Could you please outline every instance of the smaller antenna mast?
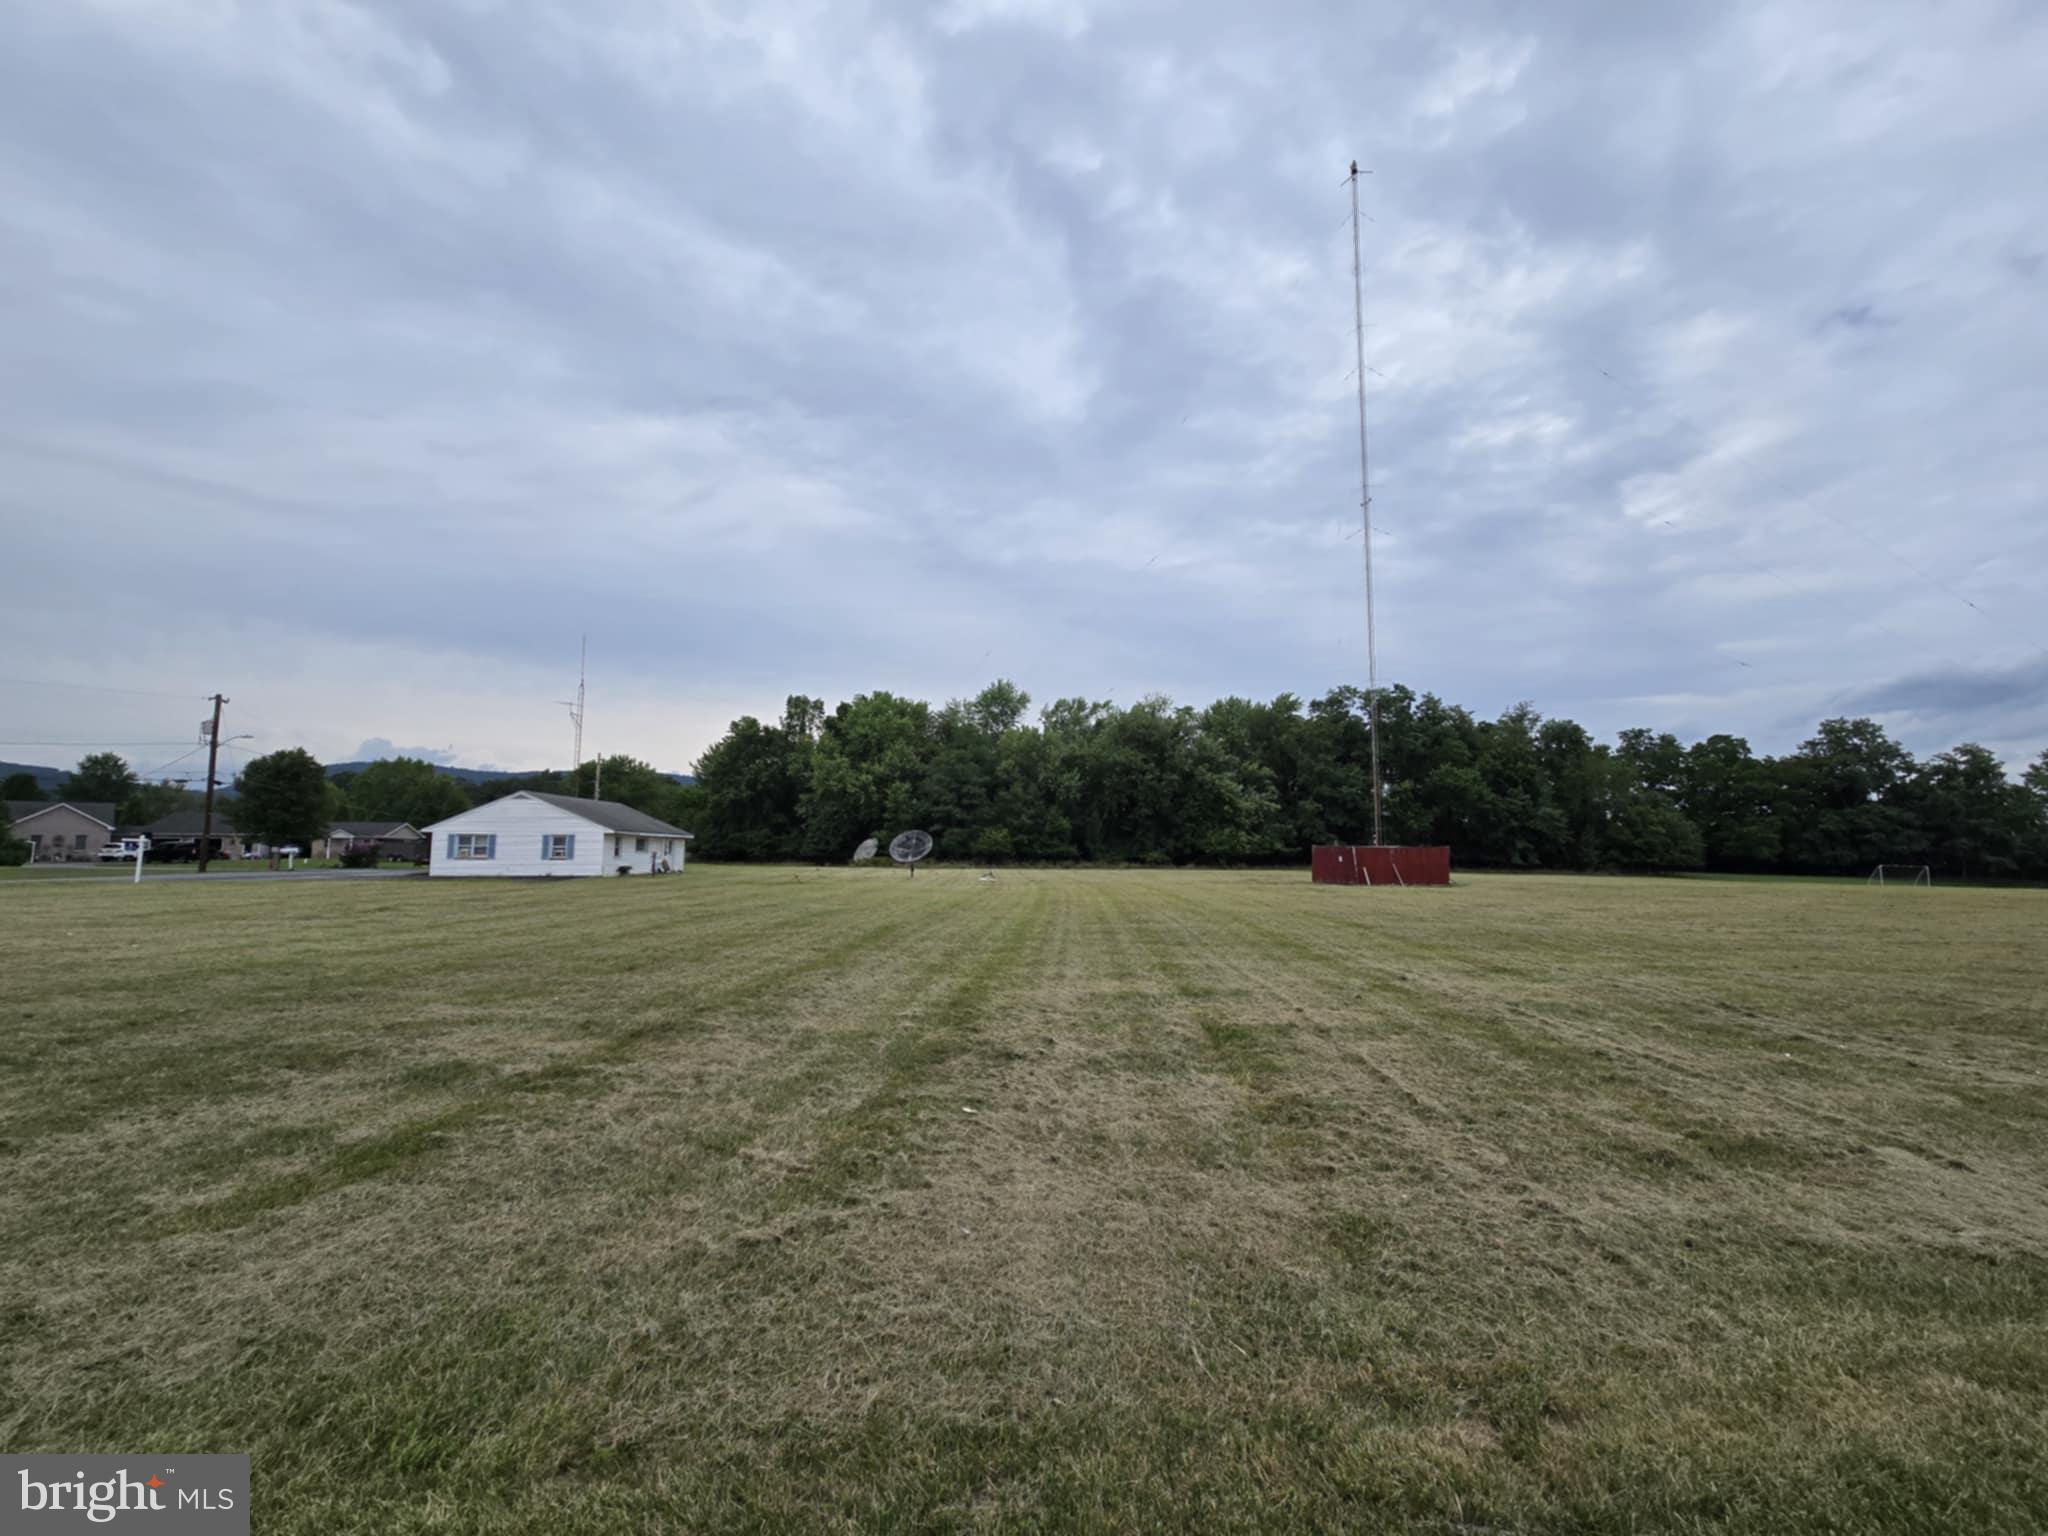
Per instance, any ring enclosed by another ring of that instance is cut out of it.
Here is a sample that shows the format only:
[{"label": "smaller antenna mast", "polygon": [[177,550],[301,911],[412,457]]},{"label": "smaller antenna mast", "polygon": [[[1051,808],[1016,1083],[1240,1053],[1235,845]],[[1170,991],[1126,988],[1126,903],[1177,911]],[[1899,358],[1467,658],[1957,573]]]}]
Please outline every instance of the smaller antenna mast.
[{"label": "smaller antenna mast", "polygon": [[1363,352],[1362,277],[1359,225],[1359,166],[1353,159],[1349,176],[1354,256],[1354,296],[1363,545],[1366,633],[1368,652],[1368,707],[1373,803],[1373,846],[1383,844],[1382,787],[1377,726],[1377,682],[1373,579],[1372,529]]},{"label": "smaller antenna mast", "polygon": [[583,754],[582,743],[585,708],[585,690],[587,667],[587,635],[582,637],[579,654],[579,685],[575,701],[557,701],[569,710],[574,730],[574,742],[571,780],[573,789],[580,781],[580,768]]}]

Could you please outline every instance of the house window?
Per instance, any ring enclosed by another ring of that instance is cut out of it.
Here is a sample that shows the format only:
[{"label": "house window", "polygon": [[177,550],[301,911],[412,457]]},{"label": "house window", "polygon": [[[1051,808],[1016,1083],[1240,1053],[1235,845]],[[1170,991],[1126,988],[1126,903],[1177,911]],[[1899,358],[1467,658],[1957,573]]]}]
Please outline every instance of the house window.
[{"label": "house window", "polygon": [[451,858],[458,860],[488,860],[494,857],[494,835],[484,834],[451,834]]},{"label": "house window", "polygon": [[550,861],[566,861],[574,858],[574,836],[570,834],[549,834],[544,836],[543,858]]},{"label": "house window", "polygon": [[[644,837],[640,837],[635,839],[635,852],[646,852],[648,847],[648,840]],[[83,846],[82,839],[80,846]]]},{"label": "house window", "polygon": [[74,835],[73,845],[74,849],[81,851],[86,850],[88,839],[86,834],[80,833]]}]

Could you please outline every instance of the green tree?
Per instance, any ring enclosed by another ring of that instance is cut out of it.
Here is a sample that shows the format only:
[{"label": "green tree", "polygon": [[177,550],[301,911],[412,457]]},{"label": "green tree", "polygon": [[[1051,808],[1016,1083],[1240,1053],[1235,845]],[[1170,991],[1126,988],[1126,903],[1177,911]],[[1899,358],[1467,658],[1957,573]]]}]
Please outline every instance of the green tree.
[{"label": "green tree", "polygon": [[276,848],[289,843],[305,848],[325,834],[331,822],[331,792],[322,765],[303,749],[291,747],[250,760],[235,782],[238,798],[231,812],[234,825],[244,838]]},{"label": "green tree", "polygon": [[[888,693],[862,694],[827,715],[820,701],[794,696],[779,726],[744,717],[701,759],[687,815],[707,852],[730,857],[844,859],[863,838],[924,825],[946,855],[985,858],[1296,863],[1314,844],[1371,837],[1373,732],[1364,691],[1348,684],[1312,700],[1223,698],[1200,710],[1152,696],[1126,708],[1082,698],[1055,699],[1029,724],[1030,696],[1007,679],[939,709]],[[1718,733],[1687,747],[1674,734],[1637,727],[1602,746],[1574,721],[1544,718],[1526,702],[1487,722],[1437,697],[1390,684],[1376,698],[1386,840],[1450,843],[1460,864],[1557,868],[1866,870],[1875,862],[1924,857],[1974,872],[2048,871],[2048,752],[2013,786],[1983,748],[1962,746],[1921,767],[1872,720],[1828,719],[1789,757],[1757,757],[1743,738]]]},{"label": "green tree", "polygon": [[1613,780],[1602,853],[1605,866],[1627,870],[1679,870],[1699,868],[1705,859],[1700,831],[1666,793],[1645,787],[1636,781],[1637,768],[1620,758],[1610,759]]},{"label": "green tree", "polygon": [[1718,733],[1688,748],[1677,771],[1679,802],[1701,832],[1703,856],[1709,868],[1735,870],[1761,870],[1771,867],[1779,856],[1781,829],[1773,796],[1777,779],[1772,765],[1755,758],[1746,739]]},{"label": "green tree", "polygon": [[557,794],[571,794],[574,788],[574,776],[566,771],[545,770],[534,773],[481,780],[464,787],[472,804],[480,806],[521,791]]},{"label": "green tree", "polygon": [[625,805],[663,819],[668,819],[677,786],[674,780],[645,761],[622,754],[603,757],[601,776],[598,759],[584,763],[572,778],[571,794],[586,798],[595,797],[600,789],[604,800]]},{"label": "green tree", "polygon": [[1504,713],[1498,720],[1477,725],[1476,767],[1486,787],[1487,821],[1479,831],[1492,862],[1517,867],[1555,866],[1568,842],[1566,819],[1553,800],[1553,786],[1545,764],[1540,741],[1541,718],[1532,705],[1523,701]]},{"label": "green tree", "polygon": [[27,863],[30,853],[30,845],[14,835],[4,800],[0,800],[0,867],[13,867]]},{"label": "green tree", "polygon": [[1050,749],[1043,731],[1034,726],[1020,725],[1003,733],[997,748],[993,796],[988,827],[978,838],[973,853],[978,858],[997,860],[1010,857],[1037,860],[1061,860],[1075,857],[1071,828],[1053,802]]},{"label": "green tree", "polygon": [[2048,878],[2048,749],[2044,749],[2023,775],[2022,786],[2032,801],[2027,810],[2027,831],[2025,845],[2025,865],[2029,873],[2037,878]]},{"label": "green tree", "polygon": [[69,801],[105,802],[119,804],[140,785],[140,780],[123,758],[111,751],[84,756],[64,782],[60,791],[60,798]]},{"label": "green tree", "polygon": [[0,800],[29,801],[43,801],[45,796],[37,779],[31,772],[18,772],[7,775],[0,783]]},{"label": "green tree", "polygon": [[831,863],[846,859],[863,838],[895,833],[917,825],[926,809],[918,797],[934,747],[933,716],[927,704],[879,691],[842,704],[824,724],[813,750],[811,781],[803,801],[804,855]]},{"label": "green tree", "polygon": [[1556,857],[1559,868],[1594,869],[1603,867],[1608,842],[1611,770],[1608,750],[1592,741],[1585,729],[1569,719],[1546,719],[1537,730],[1536,747],[1562,829]]},{"label": "green tree", "polygon": [[750,716],[735,721],[724,736],[700,757],[692,769],[698,794],[678,802],[678,813],[695,819],[678,823],[698,836],[698,846],[710,857],[742,859],[794,858],[804,848],[803,799],[810,789],[812,754],[824,717],[824,702],[801,695],[789,696],[781,723],[769,726]]},{"label": "green tree", "polygon": [[140,784],[119,804],[116,814],[117,822],[123,827],[146,826],[180,810],[196,808],[203,802],[203,796],[175,784]]},{"label": "green tree", "polygon": [[1910,806],[1923,836],[1926,860],[1959,876],[2009,876],[2019,873],[2035,828],[2036,804],[2028,786],[2011,783],[1999,758],[1981,745],[1967,742],[1920,765],[1902,797]]},{"label": "green tree", "polygon": [[974,728],[990,738],[998,738],[1019,726],[1029,708],[1030,696],[1007,679],[999,679],[980,692],[964,710]]},{"label": "green tree", "polygon": [[[1371,737],[1363,691],[1345,685],[1311,702],[1297,729],[1276,732],[1268,758],[1293,844],[1300,846],[1369,840],[1371,829]],[[1415,793],[1416,766],[1405,746],[1413,731],[1414,700],[1404,688],[1381,691],[1378,716],[1382,739],[1381,766],[1388,826],[1401,828],[1427,815]],[[1294,700],[1285,694],[1273,707],[1277,711]]]},{"label": "green tree", "polygon": [[1873,720],[1836,718],[1823,721],[1815,734],[1791,756],[1777,761],[1778,781],[1773,792],[1782,817],[1782,863],[1796,870],[1817,873],[1864,873],[1878,863],[1905,859],[1920,853],[1921,834],[1900,793],[1915,769],[1911,756]]},{"label": "green tree", "polygon": [[347,819],[378,822],[404,822],[420,829],[470,808],[473,802],[463,783],[424,760],[400,756],[371,762],[346,782],[335,781],[344,794]]}]

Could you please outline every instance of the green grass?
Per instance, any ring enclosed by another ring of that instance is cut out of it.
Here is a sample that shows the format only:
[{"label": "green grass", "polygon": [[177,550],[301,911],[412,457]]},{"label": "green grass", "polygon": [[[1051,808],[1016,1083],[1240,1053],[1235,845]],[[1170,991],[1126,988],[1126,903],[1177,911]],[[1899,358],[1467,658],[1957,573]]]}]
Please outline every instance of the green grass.
[{"label": "green grass", "polygon": [[1330,1529],[1450,1532],[2040,1532],[2048,1510],[2048,892],[1483,876],[1432,892],[1313,887],[1304,874],[798,872],[697,867],[673,880],[234,885],[22,882],[2,894],[0,1086],[0,1444],[12,1450],[251,1451],[262,1531]]},{"label": "green grass", "polygon": [[[99,862],[50,862],[0,867],[0,880],[104,876],[126,877],[133,884],[134,866],[132,860]],[[270,865],[264,860],[215,859],[208,862],[208,875],[268,872]],[[198,872],[197,861],[149,861],[144,864],[145,879],[156,874],[187,874]],[[298,870],[342,868],[338,858],[313,859],[299,858],[293,867]],[[407,869],[415,867],[405,862],[387,862],[377,867],[384,869]],[[276,866],[279,871],[287,870],[286,862],[281,858]]]}]

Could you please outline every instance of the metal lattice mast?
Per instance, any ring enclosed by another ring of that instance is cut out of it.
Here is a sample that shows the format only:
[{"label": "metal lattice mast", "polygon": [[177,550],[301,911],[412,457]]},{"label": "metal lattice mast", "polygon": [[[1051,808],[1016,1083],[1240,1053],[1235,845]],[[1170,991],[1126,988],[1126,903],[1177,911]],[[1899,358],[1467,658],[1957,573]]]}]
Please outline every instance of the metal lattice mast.
[{"label": "metal lattice mast", "polygon": [[1350,182],[1354,265],[1354,299],[1361,490],[1364,589],[1368,662],[1368,712],[1373,809],[1373,846],[1383,844],[1382,786],[1377,725],[1377,679],[1371,506],[1363,352],[1362,271],[1359,223],[1359,169],[1355,159],[1350,166]]},{"label": "metal lattice mast", "polygon": [[580,790],[580,773],[583,745],[583,728],[585,708],[585,686],[587,670],[587,635],[582,638],[579,653],[579,684],[575,701],[558,701],[568,709],[573,725],[573,758],[570,786],[572,792]]}]

